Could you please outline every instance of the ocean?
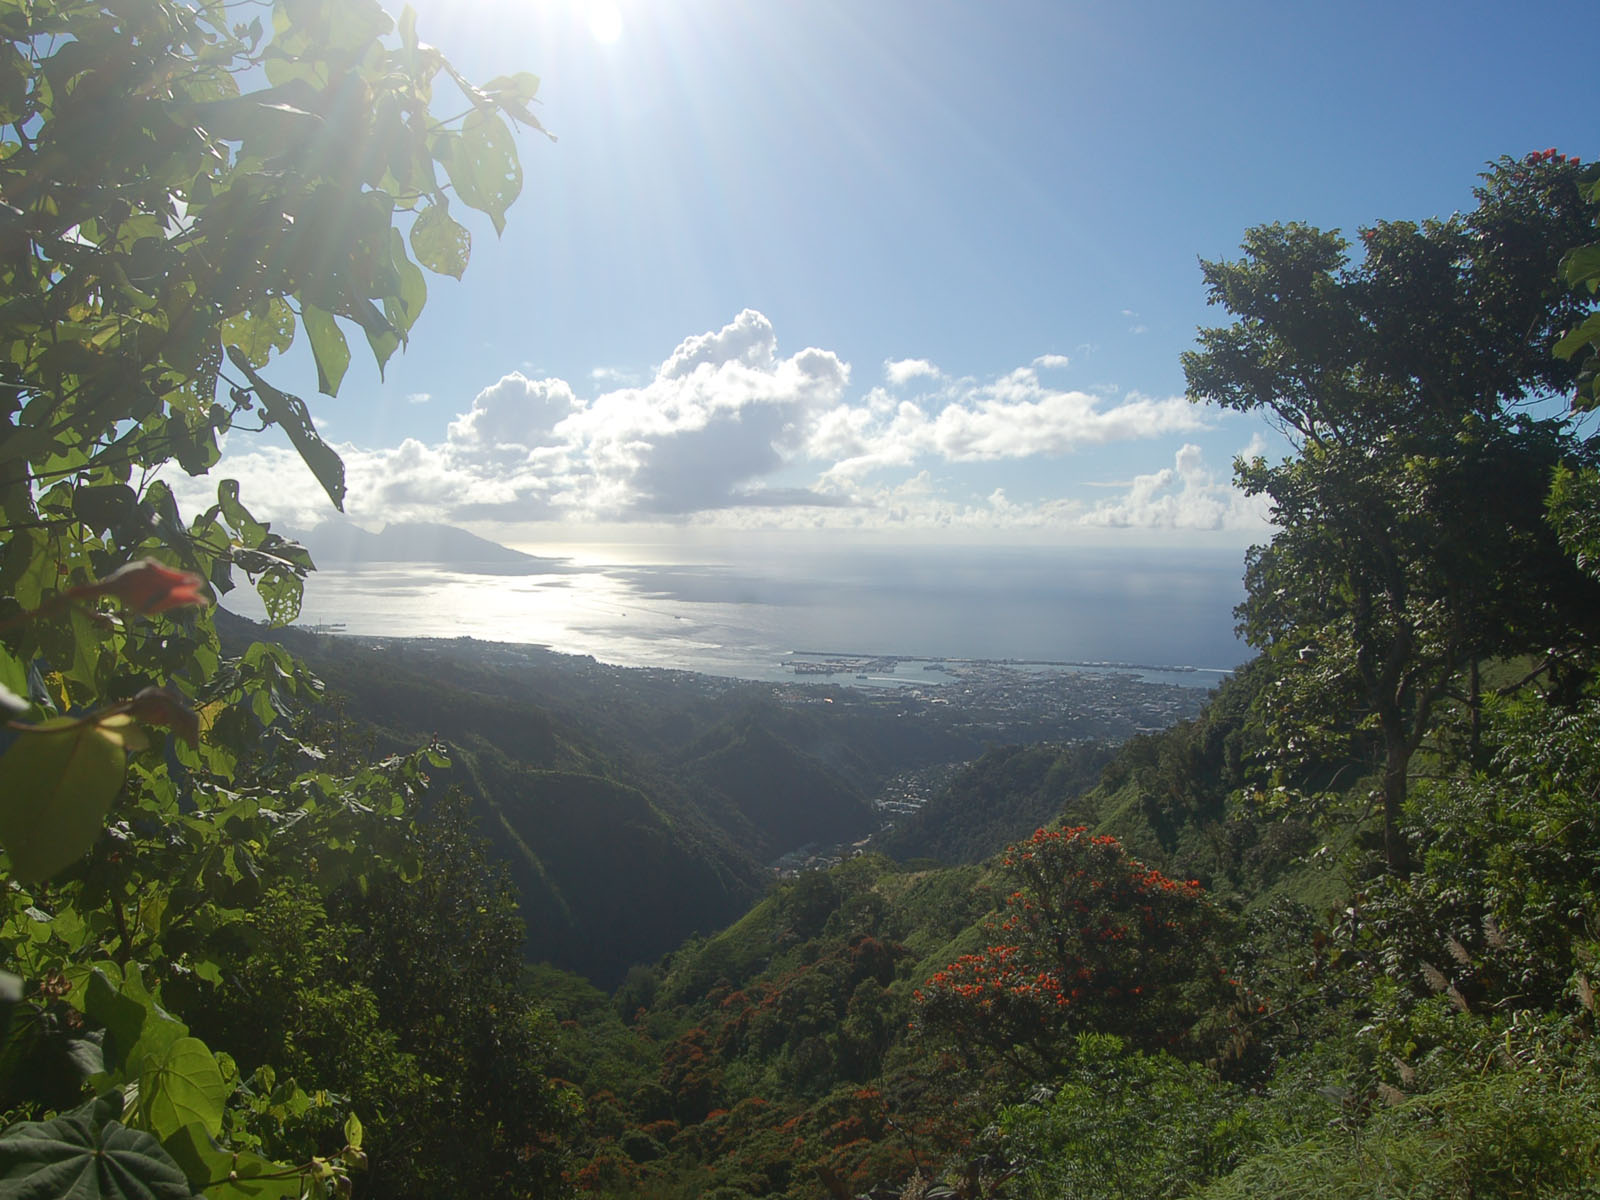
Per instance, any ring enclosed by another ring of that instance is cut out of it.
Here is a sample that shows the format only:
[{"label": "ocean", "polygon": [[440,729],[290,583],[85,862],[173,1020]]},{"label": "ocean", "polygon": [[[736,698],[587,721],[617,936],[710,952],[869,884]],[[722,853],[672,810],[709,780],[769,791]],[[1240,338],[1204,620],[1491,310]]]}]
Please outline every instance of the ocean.
[{"label": "ocean", "polygon": [[[636,548],[598,546],[544,561],[534,574],[482,573],[469,567],[381,563],[316,571],[308,581],[299,625],[334,627],[346,634],[406,637],[461,637],[536,644],[622,666],[662,667],[759,680],[793,680],[791,654],[1137,664],[1145,678],[1209,687],[1250,655],[1233,634],[1232,610],[1242,597],[1242,553],[1236,550],[1129,550],[1021,547],[848,549],[761,554],[729,560],[651,561]],[[241,615],[262,619],[259,601],[241,586],[223,604]],[[866,685],[938,682],[938,672],[909,670],[896,677],[862,679]]]}]

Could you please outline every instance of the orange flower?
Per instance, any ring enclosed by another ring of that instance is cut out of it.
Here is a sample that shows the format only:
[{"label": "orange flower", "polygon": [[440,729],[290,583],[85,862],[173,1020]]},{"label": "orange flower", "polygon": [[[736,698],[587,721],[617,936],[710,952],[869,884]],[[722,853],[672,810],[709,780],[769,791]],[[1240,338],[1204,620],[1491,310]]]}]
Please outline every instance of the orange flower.
[{"label": "orange flower", "polygon": [[99,581],[72,590],[71,594],[78,597],[115,596],[130,611],[141,614],[158,613],[177,607],[207,605],[210,601],[203,591],[204,581],[197,574],[172,568],[152,559],[139,559],[126,564]]}]

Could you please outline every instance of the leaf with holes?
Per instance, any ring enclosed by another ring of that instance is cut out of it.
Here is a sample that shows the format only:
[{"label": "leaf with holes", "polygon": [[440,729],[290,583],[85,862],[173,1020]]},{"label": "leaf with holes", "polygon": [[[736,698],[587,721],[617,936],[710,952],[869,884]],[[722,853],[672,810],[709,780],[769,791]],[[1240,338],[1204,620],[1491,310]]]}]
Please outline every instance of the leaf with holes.
[{"label": "leaf with holes", "polygon": [[468,263],[471,247],[471,233],[451,218],[445,204],[434,204],[417,217],[411,231],[411,245],[418,261],[432,272],[462,278]]},{"label": "leaf with holes", "polygon": [[469,206],[490,216],[497,232],[503,232],[505,211],[521,191],[522,177],[513,139],[503,120],[496,114],[476,110],[466,117],[458,133],[446,135],[441,144],[439,157],[460,199]]},{"label": "leaf with holes", "polygon": [[230,359],[237,368],[246,374],[269,416],[282,427],[305,463],[324,488],[338,510],[342,512],[345,492],[344,466],[337,453],[322,440],[316,430],[304,401],[267,383],[250,364],[248,359],[237,346],[229,345],[227,349]]}]

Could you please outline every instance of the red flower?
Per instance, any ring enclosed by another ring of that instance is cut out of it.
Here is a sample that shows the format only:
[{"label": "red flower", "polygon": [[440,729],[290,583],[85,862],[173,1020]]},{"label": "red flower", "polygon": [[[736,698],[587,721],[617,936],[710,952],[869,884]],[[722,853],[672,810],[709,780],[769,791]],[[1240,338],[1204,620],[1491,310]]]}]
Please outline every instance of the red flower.
[{"label": "red flower", "polygon": [[72,590],[71,594],[79,597],[114,596],[130,611],[142,614],[163,612],[176,607],[208,605],[210,601],[203,591],[204,581],[196,574],[171,568],[152,559],[141,559],[127,563],[102,580]]}]

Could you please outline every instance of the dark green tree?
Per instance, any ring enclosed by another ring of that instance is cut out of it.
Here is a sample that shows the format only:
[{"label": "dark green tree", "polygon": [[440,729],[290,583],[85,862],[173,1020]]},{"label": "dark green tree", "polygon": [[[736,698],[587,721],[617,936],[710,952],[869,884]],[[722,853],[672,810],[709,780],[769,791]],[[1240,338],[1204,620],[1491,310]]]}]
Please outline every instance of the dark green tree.
[{"label": "dark green tree", "polygon": [[1237,464],[1238,482],[1249,494],[1267,496],[1278,534],[1249,554],[1240,629],[1252,644],[1278,660],[1281,678],[1265,702],[1289,760],[1302,762],[1353,755],[1379,772],[1385,860],[1393,872],[1409,867],[1400,824],[1411,760],[1435,727],[1442,702],[1464,679],[1463,700],[1476,712],[1477,663],[1486,656],[1565,650],[1593,626],[1597,594],[1563,554],[1542,513],[1550,472],[1589,453],[1561,418],[1541,418],[1535,410],[1542,399],[1571,395],[1578,371],[1550,353],[1562,332],[1580,321],[1590,302],[1556,278],[1562,256],[1593,224],[1577,164],[1540,155],[1536,161],[1499,160],[1483,177],[1473,212],[1421,223],[1384,222],[1361,232],[1365,254],[1353,263],[1341,236],[1302,225],[1269,225],[1248,232],[1242,261],[1202,264],[1211,299],[1235,316],[1232,324],[1200,331],[1200,348],[1183,359],[1191,398],[1268,416],[1293,445],[1295,455],[1275,465],[1260,457]]},{"label": "dark green tree", "polygon": [[[0,768],[0,1080],[10,1120],[84,1102],[53,1120],[20,1121],[1,1133],[8,1186],[43,1195],[64,1192],[60,1168],[111,1178],[110,1154],[126,1168],[109,1195],[345,1196],[366,1155],[356,1114],[304,1153],[280,1133],[310,1110],[345,1103],[265,1076],[194,1035],[175,1003],[226,985],[213,949],[269,914],[284,937],[345,883],[391,877],[415,851],[412,825],[435,753],[337,767],[287,731],[296,704],[318,689],[280,649],[257,644],[228,664],[204,605],[245,573],[279,624],[296,617],[309,556],[250,515],[233,480],[219,483],[216,505],[185,519],[160,471],[207,472],[224,432],[279,425],[337,506],[345,495],[342,463],[318,435],[307,404],[267,378],[297,335],[309,342],[321,392],[334,394],[351,359],[347,333],[365,339],[380,369],[407,338],[427,297],[424,270],[460,276],[471,238],[450,212],[476,208],[498,228],[521,183],[510,123],[530,124],[535,78],[521,73],[475,88],[418,36],[409,9],[396,23],[376,0],[0,0],[0,709],[11,721]],[[330,1069],[349,1058],[396,1084],[404,1060],[365,983],[287,976],[285,984],[350,1034],[305,1055]],[[41,1081],[22,1068],[42,1046],[66,1078]],[[337,938],[304,948],[336,956]]]}]

